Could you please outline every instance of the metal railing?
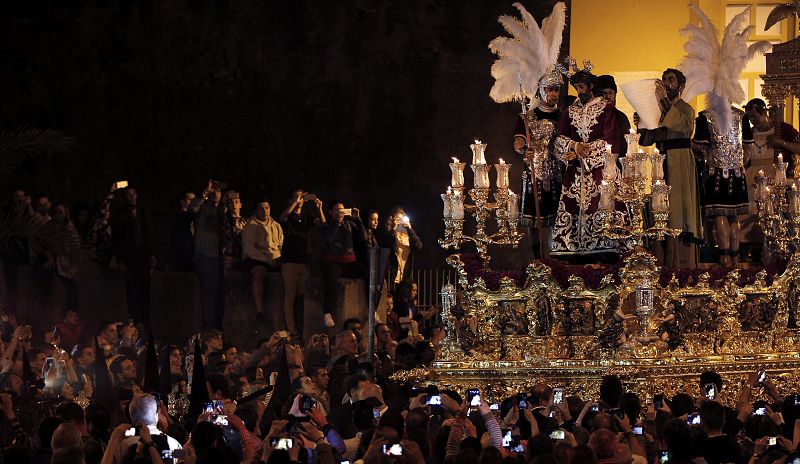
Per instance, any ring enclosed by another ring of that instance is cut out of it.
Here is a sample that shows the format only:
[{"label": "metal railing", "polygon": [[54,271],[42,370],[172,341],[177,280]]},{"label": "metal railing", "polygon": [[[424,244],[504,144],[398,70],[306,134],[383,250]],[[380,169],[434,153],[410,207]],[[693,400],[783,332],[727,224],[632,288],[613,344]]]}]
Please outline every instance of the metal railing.
[{"label": "metal railing", "polygon": [[[417,307],[423,308],[436,307],[441,307],[441,297],[440,295],[441,287],[448,283],[457,285],[457,275],[455,270],[451,268],[434,268],[432,269],[413,269],[411,273],[411,280],[417,284],[418,291],[417,298]],[[397,285],[393,282],[389,282],[388,289],[389,292],[395,292]]]}]

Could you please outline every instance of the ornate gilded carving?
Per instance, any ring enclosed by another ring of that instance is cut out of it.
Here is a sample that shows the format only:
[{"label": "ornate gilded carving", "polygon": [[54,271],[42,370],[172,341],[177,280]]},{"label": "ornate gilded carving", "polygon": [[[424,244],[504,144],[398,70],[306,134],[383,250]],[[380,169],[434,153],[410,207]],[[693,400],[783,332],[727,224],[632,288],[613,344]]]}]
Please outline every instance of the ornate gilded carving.
[{"label": "ornate gilded carving", "polygon": [[760,272],[746,285],[740,285],[741,275],[737,270],[714,282],[707,272],[682,286],[674,275],[665,286],[659,284],[661,271],[652,255],[640,249],[628,256],[616,282],[612,274],[606,275],[595,289],[575,274],[569,277],[564,289],[554,279],[551,268],[538,261],[527,265],[525,282],[519,287],[511,278],[500,278],[498,290],[490,290],[480,276],[470,285],[465,265],[459,254],[447,258],[458,274],[459,288],[443,288],[445,338],[442,352],[424,378],[460,391],[478,385],[487,398],[497,398],[525,389],[540,381],[569,388],[567,393],[594,399],[601,376],[611,372],[621,375],[630,388],[647,398],[654,393],[674,393],[686,387],[695,389],[700,371],[713,368],[729,381],[725,396],[735,398],[739,382],[750,371],[764,366],[775,381],[796,388],[800,358],[797,354],[798,331],[790,325],[800,301],[800,260],[793,255],[785,271],[770,280],[765,271]]}]

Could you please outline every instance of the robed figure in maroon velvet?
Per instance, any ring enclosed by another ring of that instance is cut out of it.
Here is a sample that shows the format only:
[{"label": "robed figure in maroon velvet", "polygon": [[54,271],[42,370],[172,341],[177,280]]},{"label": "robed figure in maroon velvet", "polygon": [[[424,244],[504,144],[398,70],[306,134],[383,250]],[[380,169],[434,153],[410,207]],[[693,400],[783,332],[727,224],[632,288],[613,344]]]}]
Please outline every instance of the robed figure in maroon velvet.
[{"label": "robed figure in maroon velvet", "polygon": [[567,165],[562,183],[562,189],[551,242],[551,255],[565,258],[578,255],[599,255],[617,252],[617,242],[606,237],[603,232],[603,218],[599,213],[600,187],[603,177],[604,157],[607,143],[612,145],[612,153],[619,153],[618,142],[621,138],[613,106],[601,97],[592,95],[594,76],[586,70],[571,75],[570,82],[578,93],[578,98],[562,114],[555,146],[555,156]]}]

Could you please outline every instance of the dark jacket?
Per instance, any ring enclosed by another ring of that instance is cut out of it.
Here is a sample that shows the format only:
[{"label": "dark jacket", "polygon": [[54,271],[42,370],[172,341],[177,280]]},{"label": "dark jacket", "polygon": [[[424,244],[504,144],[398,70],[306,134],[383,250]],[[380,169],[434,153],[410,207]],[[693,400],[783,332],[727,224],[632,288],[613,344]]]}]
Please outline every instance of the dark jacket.
[{"label": "dark jacket", "polygon": [[[380,246],[390,249],[389,260],[389,266],[388,278],[393,281],[397,274],[399,265],[397,254],[398,249],[396,237],[396,230],[388,230],[384,228],[379,239]],[[409,237],[409,244],[411,249],[411,253],[404,269],[402,280],[406,281],[410,276],[413,265],[413,261],[415,250],[420,251],[422,248],[422,242],[412,227],[410,225],[406,227]]]},{"label": "dark jacket", "polygon": [[118,263],[123,263],[129,267],[147,265],[149,257],[154,255],[153,248],[153,239],[152,224],[149,213],[142,206],[137,206],[135,216],[128,207],[118,210],[110,219],[112,234],[112,255],[116,258]]}]

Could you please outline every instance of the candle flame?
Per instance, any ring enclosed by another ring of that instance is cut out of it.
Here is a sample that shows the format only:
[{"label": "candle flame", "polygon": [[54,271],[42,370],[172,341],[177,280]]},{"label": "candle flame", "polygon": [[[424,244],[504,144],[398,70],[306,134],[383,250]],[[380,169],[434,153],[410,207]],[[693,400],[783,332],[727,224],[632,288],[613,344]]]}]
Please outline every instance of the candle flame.
[{"label": "candle flame", "polygon": [[474,142],[476,145],[480,145],[481,143],[481,141],[477,139],[476,138]]},{"label": "candle flame", "polygon": [[457,157],[452,157],[452,159],[454,163],[458,163],[459,161]]},{"label": "candle flame", "polygon": [[758,173],[759,176],[762,177],[764,176],[764,172],[763,170],[759,170]]},{"label": "candle flame", "polygon": [[499,160],[499,164],[505,164],[504,160],[501,158]]},{"label": "candle flame", "polygon": [[659,153],[660,153],[658,149],[656,148],[655,147],[654,152],[657,156]]},{"label": "candle flame", "polygon": [[636,133],[635,132],[633,128],[631,128],[630,130],[629,128],[629,133],[632,134]]}]

